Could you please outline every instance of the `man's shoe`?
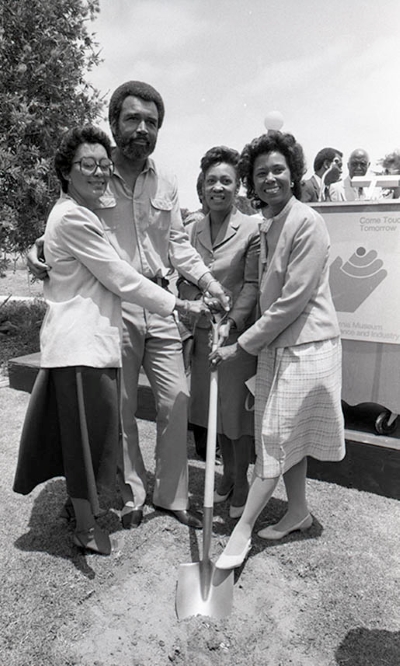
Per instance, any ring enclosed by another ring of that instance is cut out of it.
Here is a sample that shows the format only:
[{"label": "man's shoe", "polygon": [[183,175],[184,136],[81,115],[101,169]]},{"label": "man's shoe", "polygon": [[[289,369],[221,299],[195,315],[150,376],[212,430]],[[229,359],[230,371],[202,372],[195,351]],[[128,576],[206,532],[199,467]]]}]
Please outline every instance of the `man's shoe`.
[{"label": "man's shoe", "polygon": [[142,522],[143,516],[143,509],[133,509],[126,513],[121,516],[121,522],[124,529],[128,529],[135,528],[139,527]]},{"label": "man's shoe", "polygon": [[168,509],[154,505],[156,509],[169,514],[175,517],[178,521],[187,526],[196,529],[202,529],[202,519],[200,514],[189,510],[174,510]]}]

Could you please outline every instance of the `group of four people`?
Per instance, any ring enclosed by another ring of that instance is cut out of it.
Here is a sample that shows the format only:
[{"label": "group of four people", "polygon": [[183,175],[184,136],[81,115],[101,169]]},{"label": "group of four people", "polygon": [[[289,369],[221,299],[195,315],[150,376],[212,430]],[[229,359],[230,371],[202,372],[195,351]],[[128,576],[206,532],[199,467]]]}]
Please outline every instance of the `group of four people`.
[{"label": "group of four people", "polygon": [[[190,240],[181,222],[175,178],[151,159],[164,115],[163,99],[153,87],[140,82],[127,82],[114,91],[109,108],[110,127],[117,147],[112,151],[105,133],[90,127],[68,131],[56,153],[56,168],[64,192],[51,212],[44,236],[44,264],[31,252],[30,267],[38,275],[45,273],[44,291],[48,307],[41,333],[41,370],[31,397],[23,431],[14,489],[26,495],[42,480],[65,474],[69,499],[63,512],[76,520],[75,544],[107,555],[111,549],[109,536],[97,526],[96,490],[112,488],[116,460],[119,420],[121,415],[122,444],[119,448],[118,471],[123,506],[121,516],[124,528],[141,525],[147,487],[135,416],[140,367],[144,367],[156,398],[157,418],[156,462],[153,499],[154,507],[169,512],[187,526],[201,527],[201,516],[190,511],[188,503],[187,439],[189,393],[176,314],[194,319],[190,421],[205,425],[209,365],[221,368],[218,432],[225,470],[215,498],[219,502],[231,497],[230,515],[241,519],[217,564],[222,568],[239,566],[247,555],[253,526],[282,473],[288,493],[288,511],[278,525],[260,534],[269,539],[312,525],[305,498],[306,455],[323,460],[340,460],[344,454],[344,435],[340,401],[341,377],[339,329],[328,286],[329,241],[322,217],[298,200],[304,168],[303,150],[291,135],[273,131],[251,142],[241,154],[221,146],[207,152],[201,164],[208,215],[189,227]],[[255,418],[256,464],[250,490],[246,477],[253,441],[253,415],[245,410],[246,382],[257,370]],[[220,348],[208,359],[209,302],[229,314],[220,332]],[[244,216],[235,209],[234,201],[241,177],[262,216]],[[179,298],[166,289],[171,269],[180,273]],[[117,368],[121,366],[121,407],[118,398]]]}]

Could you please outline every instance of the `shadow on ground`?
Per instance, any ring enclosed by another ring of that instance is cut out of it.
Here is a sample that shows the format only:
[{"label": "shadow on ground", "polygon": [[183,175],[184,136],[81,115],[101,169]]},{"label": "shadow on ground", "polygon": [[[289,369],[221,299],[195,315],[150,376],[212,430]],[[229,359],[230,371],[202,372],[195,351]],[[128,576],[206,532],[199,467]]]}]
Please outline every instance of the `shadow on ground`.
[{"label": "shadow on ground", "polygon": [[[48,481],[34,501],[28,525],[29,531],[18,538],[15,542],[15,546],[22,551],[33,552],[45,552],[52,556],[71,560],[76,568],[89,578],[94,578],[94,571],[89,565],[86,557],[73,543],[72,539],[74,524],[69,523],[60,517],[61,510],[67,497],[65,482],[62,478]],[[118,516],[111,510],[98,520],[100,526],[113,533],[122,529]]]},{"label": "shadow on ground", "polygon": [[344,639],[338,648],[335,655],[338,666],[398,666],[400,663],[400,632],[392,632],[385,630],[370,630],[363,627],[359,627],[348,632]]}]

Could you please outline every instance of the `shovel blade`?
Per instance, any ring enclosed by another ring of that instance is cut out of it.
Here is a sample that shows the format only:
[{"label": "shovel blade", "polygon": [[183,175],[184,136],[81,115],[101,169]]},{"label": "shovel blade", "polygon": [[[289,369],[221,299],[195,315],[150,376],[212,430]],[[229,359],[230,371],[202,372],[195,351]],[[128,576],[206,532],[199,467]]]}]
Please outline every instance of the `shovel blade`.
[{"label": "shovel blade", "polygon": [[176,600],[176,611],[179,620],[192,616],[201,615],[221,619],[227,617],[231,613],[233,602],[234,570],[218,570],[212,562],[202,562],[183,564],[179,566]]}]

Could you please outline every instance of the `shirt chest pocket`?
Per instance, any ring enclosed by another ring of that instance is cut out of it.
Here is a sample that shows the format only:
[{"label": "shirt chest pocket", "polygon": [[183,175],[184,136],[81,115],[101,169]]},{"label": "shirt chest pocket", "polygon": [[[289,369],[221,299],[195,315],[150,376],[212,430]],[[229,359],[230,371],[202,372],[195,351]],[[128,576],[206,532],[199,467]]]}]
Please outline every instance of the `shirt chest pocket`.
[{"label": "shirt chest pocket", "polygon": [[165,198],[154,198],[150,200],[149,221],[149,225],[153,227],[154,226],[158,228],[164,228],[169,226],[171,222],[171,213],[173,206],[171,199]]}]

